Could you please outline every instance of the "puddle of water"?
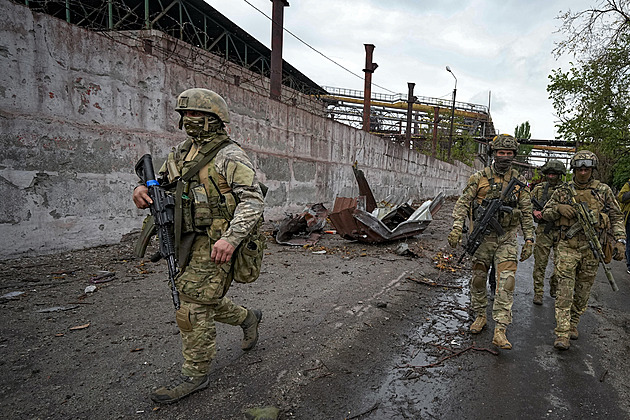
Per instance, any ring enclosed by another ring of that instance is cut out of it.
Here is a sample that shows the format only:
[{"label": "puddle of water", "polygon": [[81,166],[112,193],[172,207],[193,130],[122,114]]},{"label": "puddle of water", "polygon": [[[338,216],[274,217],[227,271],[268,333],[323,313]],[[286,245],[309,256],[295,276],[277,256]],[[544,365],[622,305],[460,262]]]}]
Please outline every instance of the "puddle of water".
[{"label": "puddle of water", "polygon": [[470,345],[468,334],[461,334],[467,331],[469,320],[468,310],[469,302],[468,292],[470,276],[466,276],[457,280],[457,284],[462,286],[462,289],[450,289],[437,297],[437,302],[432,305],[432,311],[411,334],[405,354],[401,354],[397,362],[397,366],[423,366],[434,364],[436,366],[423,368],[393,369],[377,392],[377,398],[381,403],[378,411],[374,413],[374,418],[430,418],[435,415],[440,404],[448,396],[451,386],[449,373],[460,369],[455,359],[436,364],[443,358]]}]

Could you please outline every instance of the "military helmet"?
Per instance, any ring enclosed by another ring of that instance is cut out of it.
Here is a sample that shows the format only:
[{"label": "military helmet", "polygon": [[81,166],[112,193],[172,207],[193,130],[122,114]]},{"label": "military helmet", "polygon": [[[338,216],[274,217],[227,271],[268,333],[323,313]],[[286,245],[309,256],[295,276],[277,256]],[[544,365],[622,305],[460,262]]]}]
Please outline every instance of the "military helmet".
[{"label": "military helmet", "polygon": [[491,148],[493,151],[500,150],[513,150],[516,154],[519,145],[516,139],[512,136],[508,134],[502,134],[494,137],[491,143]]},{"label": "military helmet", "polygon": [[542,173],[545,174],[551,173],[552,174],[564,175],[566,173],[566,169],[564,164],[561,161],[557,160],[550,160],[544,164],[541,169]]},{"label": "military helmet", "polygon": [[203,88],[193,88],[184,91],[178,96],[175,110],[181,114],[187,110],[206,112],[214,114],[224,123],[229,123],[229,113],[227,105],[224,99],[216,93],[210,90]]},{"label": "military helmet", "polygon": [[581,167],[592,168],[596,169],[598,165],[598,159],[595,153],[588,150],[581,150],[576,153],[570,160],[570,167],[573,169],[579,168]]}]

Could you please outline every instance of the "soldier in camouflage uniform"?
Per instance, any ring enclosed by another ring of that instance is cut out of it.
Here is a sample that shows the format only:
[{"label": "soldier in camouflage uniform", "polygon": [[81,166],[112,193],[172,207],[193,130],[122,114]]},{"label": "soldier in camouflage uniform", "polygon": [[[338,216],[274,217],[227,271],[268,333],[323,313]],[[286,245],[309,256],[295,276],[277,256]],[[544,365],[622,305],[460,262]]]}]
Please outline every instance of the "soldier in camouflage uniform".
[{"label": "soldier in camouflage uniform", "polygon": [[[491,264],[496,263],[496,291],[492,313],[495,324],[493,344],[503,349],[513,348],[506,336],[506,328],[512,321],[513,292],[515,285],[515,274],[517,267],[517,231],[520,226],[526,239],[520,257],[521,262],[532,256],[534,237],[531,197],[528,189],[517,186],[514,191],[506,200],[506,205],[512,208],[512,212],[502,212],[498,220],[505,232],[501,237],[494,231],[488,234],[473,256],[472,261],[473,274],[470,285],[471,308],[477,315],[469,331],[474,334],[480,333],[487,322],[486,307],[488,302],[486,287],[487,274]],[[494,158],[492,165],[474,174],[469,178],[468,183],[453,210],[453,228],[447,240],[454,249],[460,241],[465,220],[473,215],[473,223],[482,216],[477,210],[484,200],[498,198],[511,179],[520,175],[512,166],[512,162],[518,149],[518,143],[514,137],[507,135],[501,135],[494,138],[491,145]]]},{"label": "soldier in camouflage uniform", "polygon": [[[214,158],[186,183],[181,206],[181,241],[179,245],[179,265],[183,268],[175,281],[180,294],[181,308],[175,313],[182,340],[182,353],[185,359],[181,371],[181,377],[173,386],[159,388],[150,396],[155,402],[171,403],[209,385],[208,370],[216,352],[216,334],[215,321],[242,327],[244,334],[242,349],[248,352],[258,341],[258,325],[262,317],[261,311],[247,309],[233,303],[226,295],[232,279],[228,277],[232,257],[241,242],[260,226],[263,212],[263,195],[252,164],[245,152],[228,137],[225,126],[229,121],[227,104],[217,93],[206,89],[194,88],[183,92],[178,96],[176,111],[180,113],[180,128],[184,128],[189,137],[172,150],[159,172],[163,183],[172,182],[189,170],[216,146],[222,145]],[[151,200],[146,187],[141,185],[134,190],[133,199],[138,208],[147,208]]]},{"label": "soldier in camouflage uniform", "polygon": [[585,149],[576,153],[570,160],[575,179],[556,188],[543,210],[543,218],[549,222],[554,222],[560,227],[560,235],[555,262],[558,285],[555,306],[556,326],[554,347],[560,350],[567,350],[570,345],[569,339],[577,339],[579,334],[577,328],[581,316],[586,310],[591,288],[597,273],[599,261],[589,246],[586,236],[577,219],[577,213],[572,202],[572,190],[576,192],[575,201],[586,203],[592,215],[594,226],[601,240],[610,229],[617,240],[614,246],[614,259],[622,260],[625,249],[623,218],[618,204],[609,186],[593,178],[593,171],[597,168],[598,160],[595,154]]},{"label": "soldier in camouflage uniform", "polygon": [[[536,237],[534,249],[534,269],[533,274],[534,294],[533,303],[539,305],[543,305],[543,293],[545,273],[551,251],[557,243],[559,238],[558,234],[559,230],[554,223],[547,223],[542,217],[542,209],[554,191],[562,181],[562,177],[565,173],[565,166],[560,160],[549,160],[542,168],[542,172],[545,176],[546,180],[538,185],[532,190],[533,216],[538,225],[536,229]],[[554,271],[549,281],[550,287],[550,295],[555,298],[557,286],[557,279]]]}]

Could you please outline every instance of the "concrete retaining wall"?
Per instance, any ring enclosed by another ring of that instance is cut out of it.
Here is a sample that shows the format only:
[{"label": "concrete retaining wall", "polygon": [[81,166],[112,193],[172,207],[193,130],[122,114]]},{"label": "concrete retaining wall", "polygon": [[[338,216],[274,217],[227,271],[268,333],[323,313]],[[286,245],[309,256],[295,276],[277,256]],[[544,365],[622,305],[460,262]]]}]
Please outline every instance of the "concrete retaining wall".
[{"label": "concrete retaining wall", "polygon": [[88,31],[5,0],[0,0],[0,210],[0,235],[7,245],[0,248],[0,259],[68,250],[117,242],[125,234],[137,228],[146,212],[135,209],[130,198],[136,179],[133,168],[140,155],[152,153],[156,167],[164,158],[169,149],[185,137],[177,128],[178,117],[174,110],[175,96],[184,89],[194,86],[208,87],[225,97],[231,110],[230,133],[250,154],[264,182],[270,187],[265,215],[272,220],[284,217],[285,212],[301,211],[308,204],[321,202],[330,207],[336,195],[355,196],[359,192],[350,166],[356,160],[365,173],[378,200],[393,195],[419,199],[432,197],[440,191],[450,195],[458,194],[473,169],[463,164],[450,165],[326,118],[322,103],[286,88],[281,102],[273,101],[266,96],[267,80],[204,52],[182,45],[162,34],[154,32],[105,34]]}]

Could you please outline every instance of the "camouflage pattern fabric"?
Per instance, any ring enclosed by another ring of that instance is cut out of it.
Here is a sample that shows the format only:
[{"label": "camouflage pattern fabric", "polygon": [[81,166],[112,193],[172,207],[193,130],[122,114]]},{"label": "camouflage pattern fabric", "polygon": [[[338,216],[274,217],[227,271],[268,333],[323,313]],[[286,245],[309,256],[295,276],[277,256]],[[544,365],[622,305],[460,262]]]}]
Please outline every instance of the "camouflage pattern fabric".
[{"label": "camouflage pattern fabric", "polygon": [[189,326],[184,322],[178,323],[182,340],[182,352],[184,361],[181,371],[184,376],[202,376],[208,373],[210,365],[216,354],[216,330],[215,321],[235,326],[241,324],[247,316],[247,310],[235,304],[229,299],[224,297],[211,304],[201,304],[183,301],[179,311],[183,313],[181,317],[189,320]]},{"label": "camouflage pattern fabric", "polygon": [[[536,236],[534,248],[534,260],[533,281],[534,291],[535,295],[542,295],[544,290],[544,281],[546,269],[551,254],[551,250],[554,250],[553,258],[556,259],[556,251],[555,246],[559,239],[558,231],[556,230],[548,233],[544,233],[545,225],[541,223],[536,230]],[[557,284],[557,277],[554,264],[554,272],[549,280],[551,291]]]},{"label": "camouflage pattern fabric", "polygon": [[[182,367],[182,374],[188,376],[205,375],[215,354],[216,329],[215,321],[237,326],[247,317],[247,309],[234,304],[226,295],[230,286],[228,278],[230,262],[218,265],[210,260],[212,246],[221,238],[236,248],[261,219],[263,211],[263,196],[252,164],[245,152],[237,144],[230,144],[219,151],[212,161],[190,180],[190,196],[202,195],[201,205],[193,206],[196,236],[193,243],[189,262],[182,273],[176,278],[176,285],[182,301],[182,307],[176,316],[182,339],[182,351],[185,361]],[[194,160],[203,150],[209,150],[213,145],[226,139],[228,135],[222,130],[205,136],[189,139],[176,147],[160,170],[162,176],[170,180],[178,176],[177,172],[183,174],[196,164]],[[219,190],[225,198],[225,203],[221,204],[219,198]],[[210,180],[214,180],[216,186]]]},{"label": "camouflage pattern fabric", "polygon": [[598,268],[599,262],[595,257],[588,244],[584,244],[577,248],[570,246],[567,241],[560,240],[557,249],[558,253],[556,261],[556,274],[558,281],[558,285],[555,305],[556,327],[554,331],[558,337],[569,337],[570,326],[577,326],[581,316],[586,310],[591,288],[594,283]]},{"label": "camouflage pattern fabric", "polygon": [[492,315],[493,319],[498,323],[508,326],[512,321],[513,292],[515,285],[515,276],[517,265],[517,230],[514,229],[499,237],[494,232],[488,235],[475,253],[472,261],[473,273],[470,285],[470,294],[471,308],[476,314],[485,313],[487,305],[487,290],[486,285],[487,275],[493,261],[496,265],[496,287]]},{"label": "camouflage pattern fabric", "polygon": [[[555,257],[555,246],[559,239],[558,229],[554,226],[551,231],[545,234],[548,225],[543,221],[538,224],[536,231],[536,238],[534,248],[534,259],[533,282],[534,291],[535,295],[542,295],[544,288],[544,281],[546,269],[552,249],[554,249],[554,259]],[[558,186],[549,185],[547,188],[547,197],[544,197],[545,187],[549,182],[543,182],[534,187],[530,195],[544,205]],[[557,286],[557,280],[555,272],[555,264],[554,271],[549,281],[552,291],[554,286]]]},{"label": "camouflage pattern fabric", "polygon": [[558,210],[558,204],[571,204],[571,191],[568,186],[573,186],[577,194],[576,201],[587,203],[595,218],[598,222],[595,226],[598,231],[604,230],[606,223],[612,231],[616,240],[625,237],[622,214],[610,188],[605,184],[596,180],[592,180],[582,187],[572,181],[567,184],[563,184],[556,189],[543,209],[543,218],[560,226],[560,238],[557,248],[557,257],[555,263],[558,286],[555,304],[556,326],[555,332],[558,337],[568,337],[570,326],[577,326],[581,315],[585,312],[590,295],[590,291],[595,279],[599,263],[589,246],[585,235],[581,230],[573,236],[568,238],[567,233],[577,221],[576,217],[570,220],[561,215]]},{"label": "camouflage pattern fabric", "polygon": [[[506,325],[512,323],[512,314],[513,294],[515,283],[515,274],[517,266],[517,252],[518,248],[516,240],[519,225],[525,238],[534,238],[534,230],[532,212],[531,198],[528,188],[519,188],[507,201],[513,205],[513,212],[499,220],[506,233],[499,238],[495,232],[488,235],[473,256],[472,262],[473,272],[470,287],[471,309],[477,314],[485,312],[487,305],[487,293],[486,288],[487,274],[493,261],[496,265],[497,279],[496,293],[493,308],[493,319],[498,323]],[[511,178],[519,176],[517,171],[513,169],[508,170],[506,174],[498,174],[494,168],[485,168],[470,177],[464,190],[455,205],[453,212],[453,227],[461,229],[466,219],[469,219],[472,212],[473,203],[480,204],[485,197],[489,199],[498,197]]]}]

